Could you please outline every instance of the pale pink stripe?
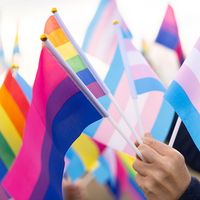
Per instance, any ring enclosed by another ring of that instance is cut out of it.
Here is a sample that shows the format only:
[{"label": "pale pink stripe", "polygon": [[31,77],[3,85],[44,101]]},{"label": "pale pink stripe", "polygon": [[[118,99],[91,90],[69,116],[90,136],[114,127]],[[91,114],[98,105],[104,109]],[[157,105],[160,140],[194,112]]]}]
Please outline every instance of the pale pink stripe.
[{"label": "pale pink stripe", "polygon": [[196,109],[200,112],[200,83],[198,79],[197,79],[195,75],[190,69],[190,68],[185,65],[182,65],[184,66],[180,68],[180,72],[179,72],[177,77],[176,80],[179,83],[186,93],[188,97]]},{"label": "pale pink stripe", "polygon": [[[36,109],[32,106],[28,114],[27,121],[32,122],[30,126],[26,126],[26,132],[30,134],[25,135],[26,139],[31,136],[31,140],[29,139],[30,142],[31,142],[34,137],[34,143],[29,143],[24,143],[18,157],[17,157],[15,161],[15,165],[10,169],[10,173],[8,173],[3,182],[4,187],[8,190],[11,195],[15,197],[15,200],[25,200],[29,199],[30,195],[32,192],[34,188],[36,182],[40,173],[41,166],[41,162],[38,158],[38,153],[35,152],[41,152],[42,144],[44,136],[45,131],[45,127],[41,121]],[[13,168],[18,169],[20,170],[13,170]],[[22,187],[26,185],[26,188]],[[35,137],[32,135],[35,134]],[[36,144],[36,146],[33,145]]]},{"label": "pale pink stripe", "polygon": [[[143,108],[143,110],[141,114],[141,120],[144,127],[144,131],[146,132],[150,132],[151,131],[157,116],[160,110],[162,104],[163,98],[163,94],[159,92],[156,91],[154,92],[149,93],[148,97]],[[139,124],[135,125],[138,126],[138,125]]]},{"label": "pale pink stripe", "polygon": [[124,39],[125,47],[126,51],[134,51],[132,52],[137,51],[138,51],[132,43],[130,39]]},{"label": "pale pink stripe", "polygon": [[[100,19],[97,26],[96,27],[93,33],[92,38],[90,42],[90,44],[93,44],[89,46],[87,52],[91,52],[91,53],[95,52],[96,48],[95,49],[97,41],[99,41],[99,38],[103,37],[102,36],[102,34],[106,34],[107,33],[107,29],[105,32],[105,28],[110,28],[109,24],[112,23],[110,19],[111,19],[112,15],[116,8],[114,6],[116,5],[112,5],[112,2],[114,1],[110,1],[110,6],[109,4],[103,12],[103,14]],[[112,24],[111,25],[112,27]]]},{"label": "pale pink stripe", "polygon": [[155,74],[156,73],[153,73],[150,69],[150,67],[144,64],[139,64],[137,65],[131,66],[130,68],[133,79],[135,80],[143,78],[157,78]]},{"label": "pale pink stripe", "polygon": [[199,37],[195,45],[195,48],[199,50],[200,52],[200,39]]}]

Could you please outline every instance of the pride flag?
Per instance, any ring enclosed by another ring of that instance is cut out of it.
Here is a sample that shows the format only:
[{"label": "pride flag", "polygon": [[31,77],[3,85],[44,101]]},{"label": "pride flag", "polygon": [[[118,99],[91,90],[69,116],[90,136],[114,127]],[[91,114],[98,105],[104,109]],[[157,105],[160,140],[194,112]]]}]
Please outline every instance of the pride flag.
[{"label": "pride flag", "polygon": [[173,9],[169,4],[168,6],[162,23],[158,34],[156,38],[156,42],[157,42],[175,51],[177,55],[179,62],[180,66],[182,64],[184,60],[184,56],[183,52],[179,35],[178,27],[176,21],[175,15]]},{"label": "pride flag", "polygon": [[190,54],[186,59],[180,69],[174,81],[172,82],[165,95],[166,100],[171,104],[176,112],[182,120],[191,136],[194,142],[200,151],[200,123],[199,125],[200,117],[200,89],[199,91],[200,85],[200,67],[199,69],[200,61],[200,40],[199,38]]},{"label": "pride flag", "polygon": [[0,199],[3,200],[9,200],[10,199],[11,200],[10,196],[8,194],[2,186],[0,182]]},{"label": "pride flag", "polygon": [[5,59],[4,51],[1,38],[1,34],[0,36],[0,74],[4,72],[4,71],[7,67],[7,65]]},{"label": "pride flag", "polygon": [[[58,200],[62,198],[61,184],[63,175],[64,163],[64,156],[69,147],[79,136],[85,127],[102,117],[78,88],[71,79],[69,75],[52,55],[46,47],[43,47],[40,57],[38,70],[33,88],[33,96],[27,119],[22,147],[15,162],[6,176],[3,181],[3,185],[8,192],[12,195],[15,200],[25,200],[38,199],[36,200],[54,199]],[[25,171],[27,175],[23,175]]]},{"label": "pride flag", "polygon": [[1,162],[0,167],[2,170],[4,165],[4,173],[1,173],[1,179],[10,167],[20,148],[21,147],[23,134],[25,123],[26,118],[29,107],[29,103],[21,88],[18,83],[12,75],[12,72],[9,70],[2,85],[0,89],[0,144],[1,148],[0,149],[0,156]]},{"label": "pride flag", "polygon": [[104,92],[88,68],[88,67],[79,54],[78,50],[74,47],[74,45],[70,39],[71,38],[67,35],[66,35],[63,29],[59,24],[56,19],[55,16],[50,16],[45,25],[45,29],[44,31],[48,38],[54,46],[55,48],[60,54],[66,62],[67,62],[82,81],[88,88],[93,94],[97,98],[104,95]]},{"label": "pride flag", "polygon": [[119,20],[121,23],[123,29],[123,33],[125,37],[130,38],[132,37],[131,33],[128,28],[120,14],[117,7],[115,0],[101,0],[99,5],[96,11],[95,15],[90,23],[86,33],[82,47],[84,51],[91,55],[96,57],[108,64],[110,65],[111,62],[116,50],[118,44],[117,39],[113,25],[113,20]]},{"label": "pride flag", "polygon": [[[163,101],[163,97],[165,89],[159,81],[147,63],[142,56],[141,53],[134,48],[130,56],[130,64],[133,68],[132,72],[134,80],[132,80],[136,82],[136,86],[138,94],[138,101],[141,121],[144,127],[144,132],[152,132],[153,136],[161,141],[164,140],[169,130],[173,116],[173,110],[169,104],[165,101]],[[129,86],[127,77],[124,69],[124,65],[121,53],[117,47],[111,66],[104,81],[117,101],[127,117],[139,133],[139,125],[137,117],[135,115],[133,108],[134,107]],[[94,123],[85,129],[84,133],[94,138],[94,139],[119,151],[123,151],[133,156],[134,153],[127,143],[111,125],[107,119],[104,119],[95,123]],[[100,98],[100,101],[108,111],[110,114],[127,135],[131,141],[135,142],[135,139],[121,117],[117,112],[112,102],[105,96]],[[148,84],[148,80],[157,83],[155,84]],[[151,90],[155,91],[147,92]]]}]

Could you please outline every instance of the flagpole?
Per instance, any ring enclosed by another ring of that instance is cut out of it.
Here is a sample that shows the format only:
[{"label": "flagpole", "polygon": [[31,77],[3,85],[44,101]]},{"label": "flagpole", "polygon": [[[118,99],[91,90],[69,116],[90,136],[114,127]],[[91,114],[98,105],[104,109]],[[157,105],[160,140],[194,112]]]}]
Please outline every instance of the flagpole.
[{"label": "flagpole", "polygon": [[57,51],[48,39],[46,35],[44,33],[41,37],[41,39],[45,45],[49,50],[55,57],[66,71],[69,73],[70,77],[77,87],[82,91],[85,96],[91,103],[99,112],[103,117],[107,117],[110,122],[113,126],[119,133],[130,146],[139,157],[143,160],[144,160],[142,155],[135,145],[135,144],[131,142],[127,136],[114,120],[112,118],[104,107],[100,104],[96,98],[86,86],[73,70],[70,66]]},{"label": "flagpole", "polygon": [[182,121],[180,117],[179,116],[176,122],[175,126],[173,130],[173,133],[172,134],[168,145],[171,147],[173,147],[174,143],[178,133],[178,131],[180,127]]},{"label": "flagpole", "polygon": [[144,134],[144,130],[139,113],[138,105],[137,100],[137,94],[134,82],[134,80],[132,80],[131,73],[128,65],[127,62],[128,59],[125,53],[124,52],[125,47],[124,46],[122,35],[120,28],[119,21],[115,20],[113,23],[116,27],[117,33],[119,44],[119,46],[123,61],[125,70],[127,75],[130,88],[131,92],[131,94],[134,106],[135,113],[138,120],[140,132],[143,136]]},{"label": "flagpole", "polygon": [[117,111],[122,117],[125,122],[130,130],[133,134],[138,143],[141,144],[142,142],[141,138],[139,135],[132,126],[126,116],[124,115],[123,111],[118,103],[115,99],[114,97],[107,86],[106,85],[100,78],[90,63],[86,57],[83,53],[81,49],[77,44],[68,30],[58,13],[56,8],[52,8],[52,12],[54,15],[57,21],[60,26],[61,27],[62,27],[64,32],[70,40],[78,52],[80,56],[84,62],[87,66],[89,70],[95,78],[96,80],[103,90],[105,94],[107,94],[109,98],[110,98],[114,105],[117,110]]}]

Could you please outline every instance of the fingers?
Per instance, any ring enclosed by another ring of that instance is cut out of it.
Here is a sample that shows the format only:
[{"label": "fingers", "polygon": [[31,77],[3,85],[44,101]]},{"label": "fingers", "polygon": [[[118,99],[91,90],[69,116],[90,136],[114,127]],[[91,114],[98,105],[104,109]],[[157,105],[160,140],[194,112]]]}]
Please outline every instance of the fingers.
[{"label": "fingers", "polygon": [[138,148],[142,155],[143,155],[145,162],[150,163],[156,162],[156,161],[160,159],[160,156],[154,149],[147,145],[143,143],[144,144],[139,145],[139,146]]},{"label": "fingers", "polygon": [[163,155],[163,156],[170,153],[173,149],[167,145],[154,139],[148,134],[149,135],[145,135],[143,139],[143,143],[155,150],[157,153]]},{"label": "fingers", "polygon": [[136,159],[133,164],[133,167],[136,172],[143,176],[146,176],[148,173],[148,164],[144,162],[139,159]]}]

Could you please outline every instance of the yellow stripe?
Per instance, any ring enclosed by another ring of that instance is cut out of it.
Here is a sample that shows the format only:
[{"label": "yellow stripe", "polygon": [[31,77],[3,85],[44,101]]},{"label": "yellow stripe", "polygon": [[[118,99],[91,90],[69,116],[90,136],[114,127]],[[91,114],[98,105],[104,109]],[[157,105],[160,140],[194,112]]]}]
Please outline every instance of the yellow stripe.
[{"label": "yellow stripe", "polygon": [[20,135],[17,131],[17,130],[13,125],[11,121],[7,115],[5,111],[0,104],[0,130],[3,136],[14,153],[16,155],[21,147],[22,141],[20,137]]},{"label": "yellow stripe", "polygon": [[91,139],[87,136],[83,134],[80,135],[78,139],[74,142],[72,147],[73,147],[76,152],[80,157],[87,171],[88,169],[88,171],[92,170],[98,166],[98,162],[99,152],[98,148],[95,143],[93,143]]},{"label": "yellow stripe", "polygon": [[55,47],[57,47],[64,44],[68,42],[69,40],[65,35],[62,29],[58,28],[60,29],[57,29],[49,34],[48,37],[48,38]]},{"label": "yellow stripe", "polygon": [[76,50],[73,45],[69,42],[68,42],[64,44],[59,46],[59,47],[56,48],[59,53],[61,54],[65,61],[76,56],[78,54]]}]

